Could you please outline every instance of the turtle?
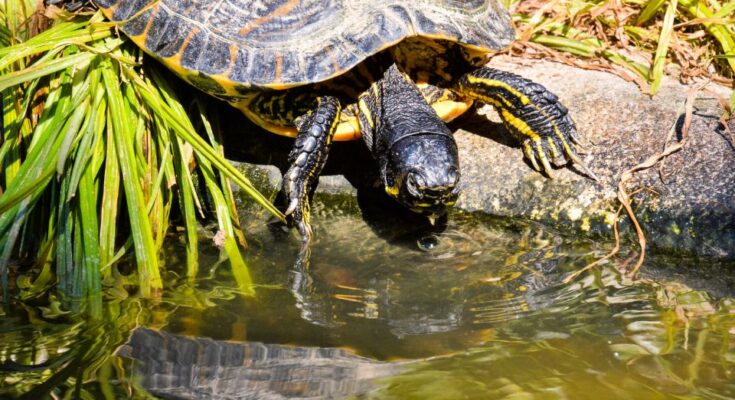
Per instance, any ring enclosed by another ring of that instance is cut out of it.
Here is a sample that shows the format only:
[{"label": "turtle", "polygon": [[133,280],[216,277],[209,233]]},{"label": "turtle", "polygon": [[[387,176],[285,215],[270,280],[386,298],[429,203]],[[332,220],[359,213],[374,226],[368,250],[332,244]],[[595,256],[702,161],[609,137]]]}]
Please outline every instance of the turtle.
[{"label": "turtle", "polygon": [[552,177],[550,160],[578,165],[590,178],[595,176],[578,157],[579,139],[574,121],[558,97],[543,86],[518,75],[486,66],[489,56],[509,46],[516,37],[509,12],[495,0],[93,0],[109,20],[118,22],[119,28],[141,48],[196,88],[231,104],[268,132],[295,138],[281,188],[286,199],[284,213],[291,225],[297,227],[304,245],[311,241],[310,199],[333,142],[362,139],[374,158],[385,193],[407,208],[434,221],[455,203],[461,191],[457,143],[446,124],[479,103],[495,106],[509,133],[519,139],[524,155],[533,168]]}]

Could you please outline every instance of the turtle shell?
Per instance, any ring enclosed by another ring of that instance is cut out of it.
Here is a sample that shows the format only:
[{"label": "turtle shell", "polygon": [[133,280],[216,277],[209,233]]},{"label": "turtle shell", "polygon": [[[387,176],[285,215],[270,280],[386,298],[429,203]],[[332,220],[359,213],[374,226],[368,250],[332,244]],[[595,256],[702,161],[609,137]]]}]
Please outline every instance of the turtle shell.
[{"label": "turtle shell", "polygon": [[489,52],[504,48],[513,40],[514,35],[509,14],[496,0],[434,0],[392,1],[366,0],[95,0],[109,19],[121,22],[121,30],[146,51],[196,86],[214,95],[223,97],[241,95],[256,89],[283,89],[323,81],[342,74],[372,55],[409,37],[420,36],[457,42],[475,50]]}]

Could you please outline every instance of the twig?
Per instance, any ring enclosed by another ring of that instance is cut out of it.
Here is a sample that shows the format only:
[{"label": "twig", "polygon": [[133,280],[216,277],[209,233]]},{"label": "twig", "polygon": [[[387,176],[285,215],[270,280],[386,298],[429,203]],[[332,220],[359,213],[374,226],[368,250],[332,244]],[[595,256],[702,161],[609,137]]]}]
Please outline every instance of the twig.
[{"label": "twig", "polygon": [[[620,249],[620,240],[618,226],[620,212],[624,208],[635,229],[640,249],[638,260],[633,268],[628,274],[630,278],[634,278],[644,261],[647,242],[645,235],[632,207],[630,201],[630,197],[640,192],[643,188],[627,193],[626,185],[636,173],[654,167],[670,155],[680,150],[686,144],[688,133],[692,118],[694,102],[699,92],[703,90],[706,83],[693,88],[689,91],[682,110],[679,110],[665,143],[670,141],[683,113],[684,116],[681,140],[671,145],[667,145],[662,152],[649,157],[643,162],[623,172],[618,183],[617,196],[620,205],[613,220],[613,229],[615,240],[615,246],[608,254],[566,277],[562,282],[567,284],[584,272],[601,264],[616,255]],[[630,260],[625,262],[626,267]]]},{"label": "twig", "polygon": [[[668,146],[661,152],[650,157],[643,162],[624,172],[623,173],[618,184],[617,197],[624,208],[634,226],[640,248],[640,254],[637,262],[633,268],[628,274],[633,279],[643,263],[645,258],[647,241],[644,233],[639,222],[635,215],[630,203],[630,197],[626,189],[626,185],[633,177],[635,173],[651,168],[670,155],[681,150],[686,143],[689,129],[693,114],[693,108],[694,102],[699,92],[703,89],[704,85],[700,85],[690,89],[685,102],[684,109],[684,122],[681,132],[681,140],[673,144]],[[674,122],[675,127],[682,114],[679,112]]]}]

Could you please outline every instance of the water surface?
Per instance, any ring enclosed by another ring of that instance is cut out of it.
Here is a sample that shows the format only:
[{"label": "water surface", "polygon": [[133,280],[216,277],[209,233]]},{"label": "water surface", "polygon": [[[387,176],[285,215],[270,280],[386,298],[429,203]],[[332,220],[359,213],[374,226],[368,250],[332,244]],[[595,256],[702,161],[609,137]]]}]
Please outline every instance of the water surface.
[{"label": "water surface", "polygon": [[266,226],[263,213],[245,206],[242,217],[250,248],[245,254],[256,285],[254,297],[246,294],[236,284],[227,262],[218,262],[218,251],[204,241],[199,280],[189,285],[183,278],[183,249],[174,238],[167,256],[166,291],[161,301],[146,301],[126,294],[123,275],[110,283],[100,310],[82,316],[68,309],[89,309],[89,305],[60,302],[54,297],[13,302],[4,308],[0,320],[0,397],[55,398],[254,398],[578,399],[735,398],[735,296],[730,277],[713,271],[707,280],[682,270],[732,271],[733,265],[712,266],[710,262],[653,256],[644,267],[649,278],[633,282],[616,268],[626,264],[627,254],[564,285],[561,281],[572,272],[605,254],[612,244],[573,240],[540,225],[454,212],[445,228],[433,228],[407,216],[358,206],[353,199],[321,195],[314,204],[315,240],[309,264],[294,265],[299,240],[273,226]]}]

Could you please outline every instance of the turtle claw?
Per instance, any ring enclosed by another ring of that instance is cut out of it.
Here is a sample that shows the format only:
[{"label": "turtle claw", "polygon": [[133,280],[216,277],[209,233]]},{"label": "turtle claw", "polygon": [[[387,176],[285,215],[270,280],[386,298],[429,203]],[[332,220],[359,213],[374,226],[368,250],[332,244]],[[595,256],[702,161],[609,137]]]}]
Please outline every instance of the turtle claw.
[{"label": "turtle claw", "polygon": [[[289,201],[287,209],[284,212],[289,226],[297,228],[301,237],[301,241],[303,245],[308,245],[312,236],[312,230],[309,222],[310,212],[310,207],[308,202],[307,189],[303,181],[300,182],[295,179],[286,179],[283,189],[287,198]],[[291,177],[291,170],[286,175],[287,178]]]},{"label": "turtle claw", "polygon": [[525,140],[522,147],[525,156],[530,162],[532,166],[536,171],[544,173],[549,179],[554,179],[554,175],[553,170],[549,161],[549,149],[542,145],[542,141],[537,138],[532,139],[530,138]]},{"label": "turtle claw", "polygon": [[579,147],[573,138],[576,136],[576,131],[572,129],[568,134],[558,134],[546,141],[539,137],[531,138],[527,138],[523,141],[522,148],[525,156],[535,170],[543,173],[551,179],[554,179],[554,175],[550,160],[558,161],[563,160],[565,164],[571,162],[575,168],[594,181],[599,183],[599,179],[596,175],[580,158],[577,150]]},{"label": "turtle claw", "polygon": [[573,165],[586,175],[589,178],[596,182],[600,182],[600,180],[597,176],[579,157],[576,153],[570,152],[567,156],[573,163]]}]

